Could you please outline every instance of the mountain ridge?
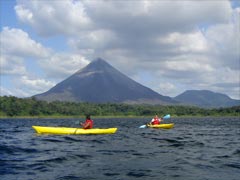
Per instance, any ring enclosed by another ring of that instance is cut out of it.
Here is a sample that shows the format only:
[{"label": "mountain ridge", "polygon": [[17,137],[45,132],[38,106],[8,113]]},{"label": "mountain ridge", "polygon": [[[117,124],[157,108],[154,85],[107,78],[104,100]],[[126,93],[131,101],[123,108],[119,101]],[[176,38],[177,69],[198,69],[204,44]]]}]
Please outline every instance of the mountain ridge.
[{"label": "mountain ridge", "polygon": [[186,91],[173,98],[174,99],[185,104],[191,105],[195,105],[200,107],[215,108],[224,107],[239,106],[240,104],[240,100],[231,99],[230,97],[225,94],[214,92],[207,90],[186,90]]}]

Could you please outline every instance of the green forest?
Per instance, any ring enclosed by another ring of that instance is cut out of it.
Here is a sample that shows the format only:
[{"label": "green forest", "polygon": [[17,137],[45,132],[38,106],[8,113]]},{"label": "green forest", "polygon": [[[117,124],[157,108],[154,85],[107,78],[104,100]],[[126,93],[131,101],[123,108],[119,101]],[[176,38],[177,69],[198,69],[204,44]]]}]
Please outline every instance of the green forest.
[{"label": "green forest", "polygon": [[106,103],[102,104],[88,103],[64,102],[57,101],[55,102],[49,102],[36,100],[35,98],[19,98],[11,96],[0,96],[0,117],[76,117],[85,116],[86,114],[90,114],[94,116],[101,116],[99,117],[108,116],[122,116],[120,117],[139,116],[143,117],[152,116],[156,114],[161,116],[166,114],[170,114],[174,117],[185,116],[240,116],[240,106],[231,107],[229,108],[207,109],[191,106],[174,106],[152,105],[136,105],[122,104]]}]

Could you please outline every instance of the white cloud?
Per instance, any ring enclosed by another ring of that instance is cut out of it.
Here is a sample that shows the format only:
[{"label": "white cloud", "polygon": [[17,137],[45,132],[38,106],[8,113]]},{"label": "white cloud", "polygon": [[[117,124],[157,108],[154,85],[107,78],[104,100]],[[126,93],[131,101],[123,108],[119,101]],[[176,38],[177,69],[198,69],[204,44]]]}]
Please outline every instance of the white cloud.
[{"label": "white cloud", "polygon": [[0,86],[0,96],[18,96],[12,92],[8,89]]},{"label": "white cloud", "polygon": [[48,74],[52,74],[55,78],[60,74],[68,75],[89,63],[83,56],[74,54],[62,53],[55,52],[49,48],[44,47],[43,45],[35,41],[29,37],[28,33],[23,31],[24,30],[19,29],[4,27],[1,33],[1,74],[23,75],[27,74],[25,66],[26,66],[26,61],[29,57],[33,61],[35,61],[39,63],[43,69]]},{"label": "white cloud", "polygon": [[[240,56],[240,28],[239,30],[240,25],[240,21],[236,24],[219,24],[211,27],[207,30],[206,35],[208,42],[212,47],[212,55],[218,60],[214,63],[219,64],[219,66],[225,66],[229,67],[233,69],[240,69],[240,62],[239,64]],[[240,18],[240,13],[239,16]]]},{"label": "white cloud", "polygon": [[15,9],[17,15],[20,21],[27,24],[31,26],[40,34],[46,36],[61,34],[76,34],[80,30],[85,30],[91,27],[91,21],[85,13],[85,9],[81,1],[73,1],[69,0],[61,1],[48,1],[46,4],[46,1],[32,1],[18,0]]},{"label": "white cloud", "polygon": [[162,45],[172,46],[174,48],[175,54],[176,52],[181,53],[204,53],[208,52],[210,47],[209,46],[207,41],[204,36],[200,31],[197,31],[192,33],[182,34],[177,32],[171,33],[167,36],[161,36],[158,40],[161,46]]},{"label": "white cloud", "polygon": [[173,84],[169,82],[163,82],[161,83],[160,83],[158,87],[156,87],[157,90],[162,92],[163,95],[167,95],[168,96],[172,94],[173,92],[173,94],[175,93],[177,89],[176,85]]},{"label": "white cloud", "polygon": [[[44,92],[53,87],[56,83],[45,79],[43,78],[36,77],[36,75],[27,73],[27,74],[17,76],[18,75],[14,74],[15,76],[13,76],[8,84],[11,84],[11,89],[9,86],[8,88],[1,85],[0,88],[1,96],[4,95],[8,95],[6,96],[12,95],[10,96],[25,97],[29,97],[36,94]],[[0,77],[3,78],[5,77]]]},{"label": "white cloud", "polygon": [[222,23],[227,21],[231,15],[231,6],[229,1],[206,1],[202,2],[194,1],[154,1],[150,0],[132,1],[106,1],[102,0],[94,1],[75,1],[71,0],[61,1],[51,1],[47,3],[44,1],[29,1],[19,0],[15,8],[16,13],[20,21],[29,25],[35,29],[40,35],[57,35],[61,34],[77,36],[81,32],[89,34],[87,31],[96,31],[103,29],[115,32],[117,34],[126,41],[125,45],[134,38],[148,38],[155,34],[160,34],[178,31],[182,32],[183,31],[187,32],[200,24],[209,23]]},{"label": "white cloud", "polygon": [[28,33],[20,29],[14,28],[4,27],[1,32],[0,47],[1,52],[0,63],[1,75],[6,75],[14,76],[14,78],[22,78],[20,77],[29,75],[29,73],[26,67],[26,60],[30,58],[32,61],[36,61],[40,58],[45,58],[50,55],[51,51],[50,49],[46,48],[42,45],[29,37]]},{"label": "white cloud", "polygon": [[36,94],[44,92],[48,89],[49,89],[55,85],[56,84],[52,82],[44,79],[39,78],[35,78],[34,75],[30,76],[29,76],[23,75],[25,76],[21,76],[12,78],[13,88],[0,87],[0,95],[3,96],[3,95],[10,96],[25,97],[29,97]]},{"label": "white cloud", "polygon": [[133,35],[134,31],[130,32],[130,30],[134,30],[139,31],[143,30],[144,34],[151,32],[159,32],[159,30],[165,32],[170,30],[176,28],[175,31],[181,29],[185,29],[197,24],[202,23],[207,21],[208,23],[215,22],[226,22],[231,14],[231,7],[229,1],[207,1],[203,2],[193,1],[154,1],[150,0],[134,1],[128,1],[127,3],[124,1],[103,1],[85,1],[82,3],[86,6],[87,14],[93,21],[98,23],[98,26],[102,25],[110,28],[120,32],[129,32]]},{"label": "white cloud", "polygon": [[3,75],[23,75],[27,73],[24,63],[23,59],[15,56],[8,55],[2,54],[0,57],[0,74]]},{"label": "white cloud", "polygon": [[228,67],[221,67],[220,69],[216,69],[214,73],[217,75],[211,77],[215,78],[213,82],[216,82],[213,84],[232,84],[231,86],[232,88],[234,84],[236,88],[237,87],[240,88],[240,72],[239,70],[235,70]]},{"label": "white cloud", "polygon": [[88,49],[99,50],[97,51],[109,48],[113,48],[112,45],[113,42],[120,41],[113,32],[109,30],[100,29],[98,30],[88,32],[80,33],[79,34],[77,37],[71,38],[69,39],[68,43],[73,49],[77,51],[80,49],[80,50],[84,49],[84,50]]},{"label": "white cloud", "polygon": [[46,48],[45,48],[39,43],[38,43],[30,38],[28,34],[29,33],[24,32],[23,30],[14,28],[4,27],[2,31],[1,32],[1,41],[0,39],[1,47],[1,51],[2,53],[12,55],[26,57],[44,57],[48,56],[50,50]]},{"label": "white cloud", "polygon": [[[55,85],[56,84],[52,82],[44,79],[36,78],[31,78],[28,76],[22,76],[21,78],[17,80],[19,82],[16,82],[17,86],[21,87],[21,89],[25,89],[27,90],[28,88],[29,95],[34,94],[41,92],[43,92],[47,90],[45,89],[49,89]],[[30,89],[30,93],[29,91]]]},{"label": "white cloud", "polygon": [[88,64],[89,62],[86,58],[80,55],[75,54],[57,53],[49,57],[48,58],[39,60],[39,63],[42,68],[45,71],[47,78],[55,79],[54,78],[59,80],[60,79],[66,78],[66,77],[71,75]]},{"label": "white cloud", "polygon": [[190,62],[189,58],[184,60],[171,61],[167,61],[165,62],[165,66],[168,70],[175,71],[183,72],[187,72],[191,71],[197,73],[213,72],[213,68],[208,64],[203,64],[201,61],[197,60],[191,60]]}]

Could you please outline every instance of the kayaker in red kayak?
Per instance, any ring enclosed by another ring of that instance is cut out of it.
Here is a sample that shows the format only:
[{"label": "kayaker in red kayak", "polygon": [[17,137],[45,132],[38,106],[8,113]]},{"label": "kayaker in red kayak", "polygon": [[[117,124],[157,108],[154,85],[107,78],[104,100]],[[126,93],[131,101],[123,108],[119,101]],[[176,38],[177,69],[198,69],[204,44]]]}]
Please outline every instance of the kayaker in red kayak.
[{"label": "kayaker in red kayak", "polygon": [[86,117],[86,121],[84,123],[80,123],[80,124],[83,128],[84,129],[91,129],[93,126],[93,121],[90,117],[90,115],[87,115]]},{"label": "kayaker in red kayak", "polygon": [[153,125],[157,125],[161,123],[163,119],[158,117],[156,114],[155,117],[151,120],[150,124]]}]

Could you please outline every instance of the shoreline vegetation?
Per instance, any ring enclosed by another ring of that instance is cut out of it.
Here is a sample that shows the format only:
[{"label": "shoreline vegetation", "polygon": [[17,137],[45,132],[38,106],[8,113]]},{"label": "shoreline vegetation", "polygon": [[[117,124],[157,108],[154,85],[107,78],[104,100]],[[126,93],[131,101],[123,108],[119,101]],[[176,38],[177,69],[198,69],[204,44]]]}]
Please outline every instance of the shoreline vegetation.
[{"label": "shoreline vegetation", "polygon": [[236,106],[227,108],[220,108],[206,109],[194,106],[153,105],[136,104],[134,105],[124,104],[106,103],[102,104],[92,103],[62,102],[58,101],[54,102],[39,101],[34,98],[19,98],[11,96],[0,96],[0,119],[11,118],[52,118],[56,119],[69,118],[85,118],[85,114],[91,114],[92,117],[97,118],[150,118],[156,114],[160,116],[167,114],[171,114],[171,117],[175,118],[180,117],[188,118],[193,117],[240,117],[240,106]]},{"label": "shoreline vegetation", "polygon": [[[77,119],[84,120],[85,118],[86,117],[81,117],[63,116],[13,116],[15,117],[7,116],[0,116],[0,120],[11,119]],[[142,118],[140,119],[147,118],[152,119],[153,116],[91,116],[93,120],[94,119],[109,119],[116,118],[114,119],[122,118],[120,119]],[[182,118],[188,119],[193,118],[218,118],[222,117],[224,118],[226,117],[231,118],[229,117],[235,118],[239,118],[239,116],[172,116],[170,117],[175,119]]]}]

